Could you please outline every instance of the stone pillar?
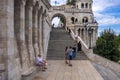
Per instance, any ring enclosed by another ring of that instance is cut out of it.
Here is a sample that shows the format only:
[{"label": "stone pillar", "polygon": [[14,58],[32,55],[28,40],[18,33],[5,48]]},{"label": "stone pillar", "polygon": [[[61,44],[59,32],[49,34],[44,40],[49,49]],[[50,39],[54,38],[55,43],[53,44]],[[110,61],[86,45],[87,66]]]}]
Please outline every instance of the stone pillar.
[{"label": "stone pillar", "polygon": [[84,27],[84,39],[83,40],[86,45],[86,29]]},{"label": "stone pillar", "polygon": [[42,55],[43,51],[42,53],[42,13],[41,15],[42,11],[43,10],[39,10],[39,12],[38,16],[39,14],[38,19],[38,31],[39,29],[38,34],[38,42],[39,44],[38,43],[39,47],[39,51]]},{"label": "stone pillar", "polygon": [[35,62],[35,56],[33,47],[33,43],[32,39],[33,41],[32,34],[32,11],[33,7],[32,4],[34,3],[26,3],[25,12],[26,10],[25,15],[25,29],[26,33],[25,31],[26,37],[26,43],[29,56],[29,59],[31,63],[32,65],[34,60]]},{"label": "stone pillar", "polygon": [[0,56],[2,56],[2,61],[0,61],[0,64],[4,64],[3,67],[5,68],[2,68],[6,70],[3,72],[0,71],[1,75],[0,76],[0,80],[21,80],[20,65],[18,53],[17,47],[14,31],[14,0],[0,0]]},{"label": "stone pillar", "polygon": [[87,27],[85,30],[85,43],[87,46]]},{"label": "stone pillar", "polygon": [[41,19],[42,17],[41,26],[41,31],[42,29],[41,34],[41,42],[42,46],[41,44],[42,48],[41,51],[42,49],[42,53],[44,56],[44,14],[42,13]]},{"label": "stone pillar", "polygon": [[93,30],[93,40],[92,38],[93,42],[92,40],[93,46],[91,47],[94,47],[96,43],[96,39],[95,35],[96,37],[95,30],[94,28]]},{"label": "stone pillar", "polygon": [[36,5],[35,8],[33,10],[33,43],[35,55],[36,57],[39,53],[38,42],[38,7]]},{"label": "stone pillar", "polygon": [[15,4],[14,16],[15,14],[14,19],[14,21],[15,33],[17,41],[18,49],[20,60],[20,61],[22,68],[23,72],[26,71],[29,65],[28,54],[25,42],[25,2],[22,0],[18,1],[15,1],[14,5]]},{"label": "stone pillar", "polygon": [[87,28],[86,35],[86,44],[88,47],[89,43],[89,37],[88,30]]}]

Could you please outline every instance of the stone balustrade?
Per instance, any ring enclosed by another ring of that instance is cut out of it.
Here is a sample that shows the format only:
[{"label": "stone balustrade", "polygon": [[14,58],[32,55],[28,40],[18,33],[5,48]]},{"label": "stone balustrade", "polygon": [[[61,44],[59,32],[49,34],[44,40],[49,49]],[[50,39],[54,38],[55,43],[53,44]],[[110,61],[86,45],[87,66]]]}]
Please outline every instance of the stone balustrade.
[{"label": "stone balustrade", "polygon": [[89,13],[93,11],[89,9],[88,10],[84,9],[79,9],[75,8],[77,9],[65,9],[65,12],[68,13],[86,13],[84,12]]},{"label": "stone balustrade", "polygon": [[65,10],[65,7],[63,6],[54,6],[50,9],[53,10]]},{"label": "stone balustrade", "polygon": [[[120,73],[120,64],[116,63],[112,61],[102,57],[98,55],[93,53],[93,49],[89,49],[88,47],[80,37],[78,35],[77,41],[79,42],[80,40],[81,43],[83,52],[84,52],[91,61],[93,61],[98,64],[102,65],[111,69],[115,71],[116,72]],[[75,40],[75,35],[73,31],[71,31],[71,35],[74,40]]]},{"label": "stone balustrade", "polygon": [[[66,26],[73,26],[84,27],[84,23],[78,22],[73,23],[75,24],[69,23],[70,24]],[[94,22],[92,23],[88,22],[87,25],[88,26],[92,26],[93,27],[98,25],[99,24]]]}]

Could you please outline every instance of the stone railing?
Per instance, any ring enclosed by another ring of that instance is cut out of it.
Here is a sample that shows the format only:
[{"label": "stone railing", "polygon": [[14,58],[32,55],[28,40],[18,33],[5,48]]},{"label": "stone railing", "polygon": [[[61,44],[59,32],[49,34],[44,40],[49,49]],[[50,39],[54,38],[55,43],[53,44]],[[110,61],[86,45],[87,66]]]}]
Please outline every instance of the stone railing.
[{"label": "stone railing", "polygon": [[[99,24],[95,22],[89,22],[88,21],[87,26],[97,26]],[[82,26],[84,26],[84,23],[78,22],[76,22],[75,25]]]},{"label": "stone railing", "polygon": [[[68,23],[70,24],[66,26],[84,26],[84,23],[78,22],[77,22],[73,24],[72,23]],[[98,23],[92,22],[91,23],[89,22],[87,26],[93,26],[91,27],[98,26]]]},{"label": "stone railing", "polygon": [[[80,37],[78,35],[77,40],[77,42],[81,42],[83,52],[87,55],[89,55],[87,54],[91,52],[91,49],[88,48],[88,47]],[[71,35],[74,40],[75,40],[75,35],[73,31],[71,29]]]},{"label": "stone railing", "polygon": [[77,9],[65,9],[65,12],[70,13],[82,13],[80,12],[84,13],[83,12],[89,13],[93,11],[88,9],[83,10],[85,9],[79,9],[75,8]]},{"label": "stone railing", "polygon": [[93,53],[89,55],[90,57],[89,56],[90,60],[91,60],[97,63],[98,64],[102,65],[106,67],[110,68],[116,72],[120,73],[120,64],[114,62],[105,58]]},{"label": "stone railing", "polygon": [[50,9],[55,10],[65,10],[65,7],[63,6],[59,7],[61,6],[54,6]]},{"label": "stone railing", "polygon": [[[78,35],[77,41],[79,42],[80,40],[81,43],[83,52],[85,53],[90,60],[98,64],[102,65],[111,69],[115,71],[116,72],[120,73],[120,64],[114,62],[102,57],[98,55],[93,53],[93,49],[89,49],[88,47],[80,37]],[[71,29],[71,35],[74,40],[75,40],[75,35],[73,31]]]}]

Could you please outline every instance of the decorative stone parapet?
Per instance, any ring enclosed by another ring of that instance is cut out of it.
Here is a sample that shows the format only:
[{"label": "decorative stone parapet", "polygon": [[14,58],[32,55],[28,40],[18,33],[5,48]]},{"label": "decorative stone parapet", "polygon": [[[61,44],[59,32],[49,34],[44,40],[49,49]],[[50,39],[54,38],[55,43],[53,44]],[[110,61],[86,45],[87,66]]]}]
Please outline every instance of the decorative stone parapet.
[{"label": "decorative stone parapet", "polygon": [[[83,52],[85,53],[90,60],[96,62],[98,64],[102,65],[111,69],[119,73],[120,73],[120,64],[114,62],[102,57],[98,55],[93,53],[93,49],[89,49],[88,47],[83,41],[79,36],[77,41],[79,42],[80,40],[81,43]],[[71,35],[74,40],[75,40],[75,35],[72,31]]]},{"label": "decorative stone parapet", "polygon": [[89,59],[97,63],[106,67],[110,68],[116,72],[120,73],[120,64],[117,63],[102,57],[98,55],[91,52],[92,53],[88,53],[91,54],[87,57],[91,58]]}]

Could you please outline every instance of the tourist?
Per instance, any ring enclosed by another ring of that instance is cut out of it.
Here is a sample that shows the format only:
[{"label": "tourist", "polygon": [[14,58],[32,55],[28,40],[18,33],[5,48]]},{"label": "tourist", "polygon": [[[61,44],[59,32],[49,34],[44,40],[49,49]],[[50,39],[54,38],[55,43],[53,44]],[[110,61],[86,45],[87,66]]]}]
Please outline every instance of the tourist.
[{"label": "tourist", "polygon": [[67,61],[69,57],[68,54],[68,46],[66,46],[65,51],[65,61],[67,65],[68,63]]},{"label": "tourist", "polygon": [[75,58],[76,56],[76,46],[75,44],[72,48],[73,50],[73,54],[72,58]]},{"label": "tourist", "polygon": [[76,34],[75,37],[75,42],[77,43],[78,36]]},{"label": "tourist", "polygon": [[80,40],[77,45],[77,50],[78,52],[81,51],[81,45]]},{"label": "tourist", "polygon": [[37,58],[36,59],[36,64],[41,67],[42,67],[42,71],[45,71],[46,68],[47,70],[46,65],[46,61],[44,60],[43,59],[41,55],[42,54],[38,54]]},{"label": "tourist", "polygon": [[68,50],[69,60],[69,66],[72,66],[71,62],[73,53],[73,50],[71,46],[70,46]]},{"label": "tourist", "polygon": [[70,34],[71,33],[71,29],[68,29],[68,33]]}]

